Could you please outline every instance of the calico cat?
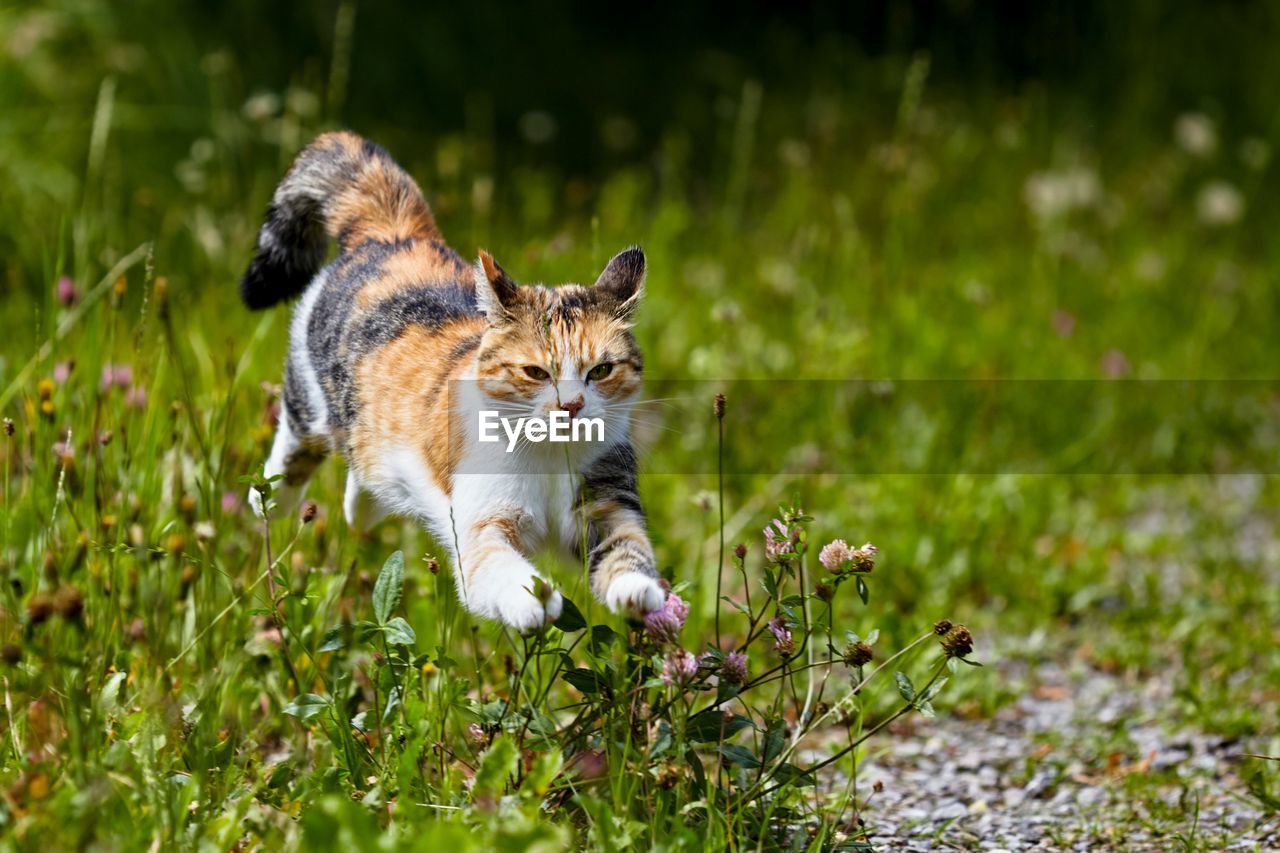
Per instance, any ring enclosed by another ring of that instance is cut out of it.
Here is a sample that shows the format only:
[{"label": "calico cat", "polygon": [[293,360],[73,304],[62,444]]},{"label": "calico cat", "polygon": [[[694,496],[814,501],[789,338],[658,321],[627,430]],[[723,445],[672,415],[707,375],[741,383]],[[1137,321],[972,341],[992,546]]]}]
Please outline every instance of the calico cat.
[{"label": "calico cat", "polygon": [[[519,286],[487,252],[471,266],[446,244],[419,187],[382,148],[348,132],[320,136],[302,151],[275,192],[260,231],[254,257],[241,283],[241,296],[250,309],[263,309],[301,293],[293,316],[280,417],[265,475],[275,479],[270,503],[254,488],[249,499],[258,515],[291,513],[316,467],[333,451],[342,454],[348,467],[344,511],[350,525],[367,528],[389,512],[417,519],[450,551],[460,597],[468,610],[526,632],[552,622],[561,614],[562,596],[539,577],[528,557],[546,543],[587,553],[591,589],[611,610],[641,617],[665,601],[637,490],[636,457],[629,439],[629,410],[641,387],[642,359],[630,326],[644,288],[645,256],[635,247],[613,257],[593,285]],[[607,427],[604,441],[569,444],[522,444],[513,451],[475,441],[477,407],[525,416],[601,418]],[[337,258],[323,266],[330,237],[338,242]]]}]

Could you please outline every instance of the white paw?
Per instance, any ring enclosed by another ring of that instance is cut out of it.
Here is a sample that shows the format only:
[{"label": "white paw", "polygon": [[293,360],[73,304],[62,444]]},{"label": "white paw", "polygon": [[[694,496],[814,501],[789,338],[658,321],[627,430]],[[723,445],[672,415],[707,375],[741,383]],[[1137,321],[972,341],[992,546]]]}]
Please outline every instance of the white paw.
[{"label": "white paw", "polygon": [[[562,597],[559,592],[549,587],[544,580],[535,576],[530,579],[528,583],[518,586],[514,585],[503,590],[497,604],[498,618],[505,624],[522,633],[535,632],[554,622],[560,616],[562,609]],[[539,591],[540,587],[544,587],[545,604],[529,590]]]},{"label": "white paw", "polygon": [[625,612],[631,615],[642,616],[663,606],[667,594],[657,578],[638,572],[628,572],[617,577],[610,585],[605,595],[605,603],[611,611],[616,613]]}]

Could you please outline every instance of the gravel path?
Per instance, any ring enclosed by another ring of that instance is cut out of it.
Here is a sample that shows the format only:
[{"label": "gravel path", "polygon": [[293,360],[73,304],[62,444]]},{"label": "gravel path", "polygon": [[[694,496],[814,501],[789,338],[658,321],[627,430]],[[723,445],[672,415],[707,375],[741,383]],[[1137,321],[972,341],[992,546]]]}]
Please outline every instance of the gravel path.
[{"label": "gravel path", "polygon": [[882,737],[860,771],[862,792],[880,782],[863,814],[878,849],[915,851],[957,849],[1008,850],[1061,850],[1280,849],[1280,814],[1267,814],[1249,794],[1239,775],[1245,744],[1169,726],[1170,687],[1163,683],[1131,684],[1092,669],[1069,672],[1050,664],[1036,669],[1037,687],[987,721],[915,717],[909,736]]}]

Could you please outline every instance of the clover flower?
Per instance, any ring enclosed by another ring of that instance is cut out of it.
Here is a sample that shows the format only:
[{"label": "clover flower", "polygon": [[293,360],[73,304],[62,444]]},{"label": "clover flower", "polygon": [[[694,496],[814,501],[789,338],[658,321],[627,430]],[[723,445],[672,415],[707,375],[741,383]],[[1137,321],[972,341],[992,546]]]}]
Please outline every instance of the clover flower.
[{"label": "clover flower", "polygon": [[683,688],[691,684],[697,675],[700,666],[699,659],[686,650],[678,648],[666,655],[663,661],[661,679],[666,684]]},{"label": "clover flower", "polygon": [[854,667],[860,667],[870,662],[874,656],[873,648],[869,644],[860,641],[858,642],[852,642],[847,645],[842,655],[842,659],[847,666]]},{"label": "clover flower", "polygon": [[748,658],[744,652],[734,651],[725,656],[720,669],[720,676],[723,681],[735,685],[742,685],[747,681],[748,673]]},{"label": "clover flower", "polygon": [[55,295],[58,302],[65,307],[71,307],[78,301],[79,297],[74,281],[68,276],[63,276],[56,281],[55,290]]},{"label": "clover flower", "polygon": [[675,643],[689,613],[689,605],[675,593],[669,593],[662,608],[646,614],[644,621],[644,627],[646,634],[659,644]]},{"label": "clover flower", "polygon": [[842,539],[836,539],[824,546],[819,553],[819,562],[829,571],[836,573],[849,561],[853,559],[854,550]]},{"label": "clover flower", "polygon": [[777,561],[794,552],[795,539],[794,535],[781,520],[775,518],[772,522],[773,526],[764,528],[766,558],[771,561]]},{"label": "clover flower", "polygon": [[854,551],[852,556],[853,564],[853,571],[860,573],[869,573],[874,569],[875,561],[875,556],[878,552],[878,548],[869,542],[867,542],[860,548]]},{"label": "clover flower", "polygon": [[781,616],[771,619],[767,626],[775,639],[775,648],[783,657],[788,657],[795,652],[795,642],[791,631],[786,625]]},{"label": "clover flower", "polygon": [[128,388],[132,383],[133,376],[131,365],[127,364],[108,364],[103,365],[100,384],[103,391],[108,390],[113,387]]}]

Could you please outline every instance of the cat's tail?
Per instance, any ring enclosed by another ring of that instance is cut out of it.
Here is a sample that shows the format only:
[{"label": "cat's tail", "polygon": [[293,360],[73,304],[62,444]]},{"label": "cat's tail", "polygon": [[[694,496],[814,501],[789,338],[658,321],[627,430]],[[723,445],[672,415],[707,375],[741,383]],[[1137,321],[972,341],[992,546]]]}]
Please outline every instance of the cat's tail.
[{"label": "cat's tail", "polygon": [[254,257],[240,284],[241,297],[251,310],[267,308],[304,291],[324,262],[329,238],[336,239],[345,252],[368,240],[391,242],[418,237],[440,237],[435,221],[419,187],[383,148],[350,132],[322,134],[301,152],[277,188],[260,229]]}]

